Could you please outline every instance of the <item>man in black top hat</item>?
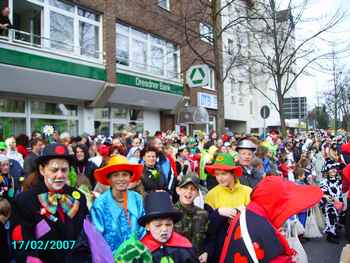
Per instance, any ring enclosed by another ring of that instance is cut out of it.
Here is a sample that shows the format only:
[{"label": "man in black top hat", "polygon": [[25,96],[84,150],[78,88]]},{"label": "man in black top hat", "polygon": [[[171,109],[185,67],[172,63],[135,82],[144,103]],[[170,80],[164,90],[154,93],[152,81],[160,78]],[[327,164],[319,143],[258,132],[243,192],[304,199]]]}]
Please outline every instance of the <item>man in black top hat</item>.
[{"label": "man in black top hat", "polygon": [[178,222],[182,217],[182,213],[176,210],[173,206],[168,193],[166,192],[152,192],[147,194],[144,200],[145,215],[138,220],[139,224],[146,227],[147,233],[145,237],[140,241],[151,251],[154,263],[168,262],[177,263],[187,263],[198,262],[198,260],[193,249],[190,241],[173,230],[174,226],[174,223]]},{"label": "man in black top hat", "polygon": [[27,179],[32,182],[29,190],[18,195],[15,200],[14,205],[14,214],[12,235],[14,242],[11,243],[16,255],[16,262],[20,263],[25,262],[34,262],[38,263],[45,262],[55,263],[62,262],[88,262],[91,254],[87,240],[83,234],[83,228],[84,220],[88,212],[84,195],[77,190],[67,185],[69,168],[72,161],[67,148],[61,144],[50,144],[44,148],[43,153],[37,160],[37,170]]}]

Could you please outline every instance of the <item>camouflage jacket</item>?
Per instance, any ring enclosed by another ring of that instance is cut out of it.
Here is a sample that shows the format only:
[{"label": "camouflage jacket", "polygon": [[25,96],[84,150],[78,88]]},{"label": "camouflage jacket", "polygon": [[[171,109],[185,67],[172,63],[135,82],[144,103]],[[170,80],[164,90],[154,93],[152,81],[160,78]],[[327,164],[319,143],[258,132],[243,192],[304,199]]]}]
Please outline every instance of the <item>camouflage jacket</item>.
[{"label": "camouflage jacket", "polygon": [[196,253],[199,255],[204,252],[207,252],[205,246],[206,233],[208,228],[208,213],[206,210],[193,206],[189,208],[183,207],[179,201],[175,205],[176,209],[183,213],[183,217],[180,221],[175,224],[175,231],[189,239],[191,241]]}]

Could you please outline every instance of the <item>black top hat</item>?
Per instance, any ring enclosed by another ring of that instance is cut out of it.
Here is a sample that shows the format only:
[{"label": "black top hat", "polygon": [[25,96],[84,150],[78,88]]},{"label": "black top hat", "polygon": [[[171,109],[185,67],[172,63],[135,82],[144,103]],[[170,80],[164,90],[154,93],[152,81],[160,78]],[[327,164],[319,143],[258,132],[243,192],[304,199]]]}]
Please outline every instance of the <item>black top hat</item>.
[{"label": "black top hat", "polygon": [[144,201],[145,215],[139,218],[138,222],[141,226],[145,226],[146,224],[154,219],[167,218],[172,218],[175,223],[182,219],[182,213],[176,210],[172,204],[170,199],[170,195],[166,192],[151,192],[145,196]]},{"label": "black top hat", "polygon": [[36,160],[37,165],[42,164],[47,161],[56,158],[65,159],[71,164],[73,160],[72,156],[70,155],[69,154],[67,147],[62,144],[48,144],[44,149],[41,156]]}]

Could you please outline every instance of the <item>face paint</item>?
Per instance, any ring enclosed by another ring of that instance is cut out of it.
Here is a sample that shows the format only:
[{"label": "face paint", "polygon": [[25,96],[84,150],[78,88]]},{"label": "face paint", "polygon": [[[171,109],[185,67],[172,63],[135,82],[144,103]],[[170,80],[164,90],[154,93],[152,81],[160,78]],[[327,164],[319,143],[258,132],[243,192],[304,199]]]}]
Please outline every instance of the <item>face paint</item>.
[{"label": "face paint", "polygon": [[40,171],[44,178],[45,183],[49,190],[53,190],[55,191],[59,190],[63,188],[65,184],[67,184],[68,180],[69,166],[68,162],[64,159],[53,159],[49,161],[49,162],[46,166],[41,168]]}]

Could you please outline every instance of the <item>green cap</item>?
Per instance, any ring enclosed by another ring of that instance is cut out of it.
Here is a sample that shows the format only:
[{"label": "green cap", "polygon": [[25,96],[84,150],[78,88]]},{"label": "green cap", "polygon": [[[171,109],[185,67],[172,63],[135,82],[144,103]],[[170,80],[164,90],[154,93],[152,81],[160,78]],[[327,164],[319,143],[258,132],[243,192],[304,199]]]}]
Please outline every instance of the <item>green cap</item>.
[{"label": "green cap", "polygon": [[0,142],[0,150],[5,150],[7,148],[5,142],[1,141]]},{"label": "green cap", "polygon": [[196,175],[192,173],[182,177],[181,181],[179,183],[178,187],[183,187],[188,184],[191,183],[198,189],[200,189],[200,181],[197,175]]}]

